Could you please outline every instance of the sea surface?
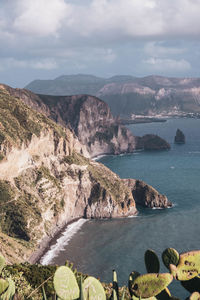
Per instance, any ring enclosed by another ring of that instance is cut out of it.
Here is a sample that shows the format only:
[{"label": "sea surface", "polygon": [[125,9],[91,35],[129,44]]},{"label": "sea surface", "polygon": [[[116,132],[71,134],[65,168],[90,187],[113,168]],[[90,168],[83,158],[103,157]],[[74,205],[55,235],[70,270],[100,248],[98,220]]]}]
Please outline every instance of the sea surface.
[{"label": "sea surface", "polygon": [[[149,133],[158,134],[171,144],[171,151],[146,152],[140,151],[127,155],[101,157],[99,161],[107,166],[123,178],[137,178],[145,181],[167,196],[169,200],[173,202],[173,207],[169,209],[157,210],[140,208],[137,217],[99,221],[98,220],[88,221],[81,220],[63,233],[61,237],[62,242],[57,242],[52,250],[43,258],[43,263],[64,264],[66,259],[73,261],[75,266],[82,272],[98,277],[103,281],[108,282],[112,281],[112,269],[116,269],[120,284],[127,284],[129,272],[136,270],[145,274],[144,255],[146,249],[154,249],[160,258],[161,272],[168,272],[163,265],[161,258],[162,251],[168,247],[172,247],[181,252],[200,249],[200,119],[181,119],[170,119],[164,123],[133,124],[128,127],[135,135],[143,135]],[[174,296],[184,299],[188,294],[177,281],[168,287]],[[186,137],[186,145],[174,145],[174,138],[177,128],[181,129]]]}]

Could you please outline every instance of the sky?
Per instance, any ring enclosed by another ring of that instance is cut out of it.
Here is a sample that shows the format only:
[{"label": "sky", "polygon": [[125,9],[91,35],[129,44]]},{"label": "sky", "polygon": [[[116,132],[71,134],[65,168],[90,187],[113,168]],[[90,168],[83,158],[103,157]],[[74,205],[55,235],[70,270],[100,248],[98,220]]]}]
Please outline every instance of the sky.
[{"label": "sky", "polygon": [[35,79],[53,79],[61,75],[80,74],[91,74],[106,78],[116,75],[131,75],[141,77],[153,74],[174,77],[200,77],[200,0],[0,0],[0,82],[15,87],[23,87]]}]

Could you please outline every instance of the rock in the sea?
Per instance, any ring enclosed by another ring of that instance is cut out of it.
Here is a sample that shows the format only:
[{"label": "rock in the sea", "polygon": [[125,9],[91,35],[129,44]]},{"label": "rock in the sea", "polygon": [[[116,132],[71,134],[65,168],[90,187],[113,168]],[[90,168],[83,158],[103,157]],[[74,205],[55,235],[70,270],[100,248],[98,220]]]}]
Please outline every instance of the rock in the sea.
[{"label": "rock in the sea", "polygon": [[169,143],[162,138],[157,135],[151,134],[147,134],[142,137],[137,137],[137,149],[142,149],[147,151],[154,150],[169,150],[170,148],[170,147]]},{"label": "rock in the sea", "polygon": [[179,129],[177,129],[175,139],[174,137],[174,142],[178,144],[184,144],[185,142],[185,136],[183,132]]},{"label": "rock in the sea", "polygon": [[152,208],[167,208],[172,206],[172,203],[168,200],[166,196],[161,194],[155,189],[151,186],[140,180],[130,179],[124,179],[124,180],[128,187],[132,189],[132,194],[136,203],[136,207],[138,205],[145,207]]}]

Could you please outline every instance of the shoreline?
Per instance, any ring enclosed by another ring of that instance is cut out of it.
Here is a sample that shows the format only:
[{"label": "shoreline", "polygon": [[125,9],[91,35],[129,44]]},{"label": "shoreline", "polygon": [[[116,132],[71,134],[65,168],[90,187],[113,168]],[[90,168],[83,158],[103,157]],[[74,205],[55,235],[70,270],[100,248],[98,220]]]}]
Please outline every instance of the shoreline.
[{"label": "shoreline", "polygon": [[79,218],[75,218],[64,224],[59,226],[55,226],[52,230],[52,234],[49,236],[44,237],[38,245],[38,247],[31,255],[27,260],[30,264],[40,264],[40,261],[45,254],[51,249],[51,247],[55,242],[61,234],[63,232],[64,232],[67,227],[72,224],[81,219],[84,219],[84,217],[77,217]]}]

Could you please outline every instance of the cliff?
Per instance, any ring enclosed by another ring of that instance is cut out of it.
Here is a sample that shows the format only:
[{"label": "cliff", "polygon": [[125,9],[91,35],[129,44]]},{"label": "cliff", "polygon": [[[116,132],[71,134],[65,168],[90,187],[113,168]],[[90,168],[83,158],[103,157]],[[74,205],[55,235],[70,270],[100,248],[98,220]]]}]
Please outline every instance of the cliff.
[{"label": "cliff", "polygon": [[42,241],[46,241],[51,238],[70,221],[81,217],[92,218],[101,218],[122,217],[137,214],[134,199],[130,190],[117,175],[104,166],[87,158],[89,154],[71,131],[58,125],[43,115],[26,106],[21,100],[10,95],[5,88],[1,86],[0,91],[0,154],[1,158],[0,165],[0,250],[9,263],[26,260]]},{"label": "cliff", "polygon": [[172,206],[172,203],[168,200],[166,196],[161,194],[151,186],[140,180],[130,179],[125,179],[124,181],[127,186],[132,190],[132,194],[135,200],[136,204],[143,207],[154,208],[167,208]]},{"label": "cliff", "polygon": [[131,117],[132,114],[145,115],[153,116],[159,114],[167,115],[171,116],[192,114],[196,115],[200,114],[200,78],[174,78],[158,76],[149,76],[141,78],[130,76],[116,76],[106,79],[88,75],[80,75],[61,76],[53,80],[35,80],[25,87],[36,93],[39,93],[55,95],[67,95],[84,93],[96,96],[105,101],[110,106],[113,115],[120,115],[124,117]]},{"label": "cliff", "polygon": [[61,96],[37,95],[34,94],[29,91],[21,89],[13,89],[7,86],[3,87],[8,91],[10,95],[20,98],[23,102],[38,111],[43,113],[48,117],[55,121],[55,122],[72,129],[81,143],[86,146],[87,150],[91,157],[93,157],[104,154],[116,154],[133,152],[136,148],[135,138],[130,131],[124,126],[119,124],[116,118],[113,117],[107,104],[103,101],[95,97],[87,95]]}]

